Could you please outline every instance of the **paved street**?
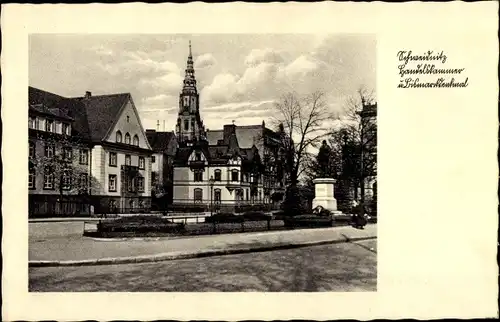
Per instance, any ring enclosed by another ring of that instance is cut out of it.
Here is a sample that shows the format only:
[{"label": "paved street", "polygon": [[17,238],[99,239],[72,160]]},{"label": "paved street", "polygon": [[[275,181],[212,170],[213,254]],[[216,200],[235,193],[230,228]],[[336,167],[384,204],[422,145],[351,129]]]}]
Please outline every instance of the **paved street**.
[{"label": "paved street", "polygon": [[244,291],[272,292],[279,291],[295,292],[322,291],[376,291],[377,277],[376,240],[360,241],[359,242],[307,247],[296,249],[213,257],[142,264],[110,265],[96,266],[29,268],[29,290],[53,292],[76,291],[82,292],[109,291],[163,292],[167,291],[180,292],[223,291],[233,292]]}]

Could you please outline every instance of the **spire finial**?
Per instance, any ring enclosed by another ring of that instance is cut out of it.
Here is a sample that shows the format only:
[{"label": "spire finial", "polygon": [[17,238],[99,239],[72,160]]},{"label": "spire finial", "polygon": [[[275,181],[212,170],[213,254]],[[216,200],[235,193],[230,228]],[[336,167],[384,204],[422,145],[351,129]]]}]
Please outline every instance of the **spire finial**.
[{"label": "spire finial", "polygon": [[192,55],[191,40],[190,41],[189,39],[189,56],[193,56]]}]

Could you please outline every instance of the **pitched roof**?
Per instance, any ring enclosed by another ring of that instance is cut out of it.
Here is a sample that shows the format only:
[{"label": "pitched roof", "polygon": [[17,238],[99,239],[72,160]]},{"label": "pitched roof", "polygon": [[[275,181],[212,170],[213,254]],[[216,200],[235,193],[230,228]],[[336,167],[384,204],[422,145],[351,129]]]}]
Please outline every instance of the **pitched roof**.
[{"label": "pitched roof", "polygon": [[68,99],[61,96],[32,87],[28,87],[29,110],[33,112],[50,115],[57,118],[61,118],[71,120],[72,118],[68,115],[68,111],[63,104]]},{"label": "pitched roof", "polygon": [[93,141],[100,141],[104,139],[108,131],[118,117],[118,114],[123,106],[130,98],[130,93],[121,93],[119,94],[104,95],[85,97],[79,97],[74,99],[81,102],[85,105],[87,119],[90,132],[90,136]]},{"label": "pitched roof", "polygon": [[175,139],[175,134],[172,132],[158,132],[154,130],[148,130],[150,129],[146,130],[146,136],[151,147],[155,152],[167,152],[167,151],[169,147],[169,144],[174,137]]}]

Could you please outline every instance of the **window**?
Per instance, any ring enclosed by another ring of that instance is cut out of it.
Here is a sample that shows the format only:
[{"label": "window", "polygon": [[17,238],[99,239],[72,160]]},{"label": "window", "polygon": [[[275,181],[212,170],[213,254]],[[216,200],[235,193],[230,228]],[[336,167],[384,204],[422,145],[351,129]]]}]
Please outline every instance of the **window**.
[{"label": "window", "polygon": [[88,186],[88,175],[85,173],[81,173],[80,176],[79,181],[80,189],[86,191]]},{"label": "window", "polygon": [[144,200],[140,199],[138,203],[139,208],[141,209],[145,208],[144,205]]},{"label": "window", "polygon": [[130,122],[130,118],[127,114],[126,119],[128,124]]},{"label": "window", "polygon": [[144,192],[144,178],[142,177],[138,177],[137,180],[137,191],[140,192]]},{"label": "window", "polygon": [[66,161],[71,161],[72,159],[72,147],[64,147],[63,150],[63,159]]},{"label": "window", "polygon": [[184,105],[186,108],[189,104],[189,97],[188,96],[184,96]]},{"label": "window", "polygon": [[126,133],[125,136],[125,144],[130,144],[130,142],[131,138],[129,133]]},{"label": "window", "polygon": [[203,180],[203,172],[201,171],[195,171],[194,174],[194,181],[197,182],[202,182]]},{"label": "window", "polygon": [[117,131],[116,134],[116,143],[122,143],[122,135],[120,131]]},{"label": "window", "polygon": [[199,188],[195,188],[197,189],[194,189],[194,202],[197,203],[202,203],[203,199],[203,190]]},{"label": "window", "polygon": [[117,190],[117,176],[115,175],[109,175],[108,185],[110,193],[111,192],[116,192]]},{"label": "window", "polygon": [[239,174],[238,170],[234,169],[233,171],[232,169],[231,176],[231,181],[234,181],[232,182],[237,181],[235,182],[239,181]]},{"label": "window", "polygon": [[34,166],[29,168],[28,183],[28,188],[31,189],[35,189],[36,174]]},{"label": "window", "polygon": [[201,161],[201,152],[197,151],[196,153],[195,151],[195,161]]},{"label": "window", "polygon": [[249,190],[247,189],[245,189],[246,200],[248,201],[249,199]]},{"label": "window", "polygon": [[261,200],[262,202],[262,191],[259,191],[258,194],[259,198],[258,196],[260,202]]},{"label": "window", "polygon": [[157,180],[158,175],[157,172],[152,172],[151,174],[152,182],[152,186],[156,186],[158,182],[157,183],[158,178]]},{"label": "window", "polygon": [[115,200],[110,200],[109,203],[109,208],[110,212],[115,212],[117,208],[117,201]]},{"label": "window", "polygon": [[248,178],[248,173],[244,173],[243,176],[243,182],[248,182],[249,181]]},{"label": "window", "polygon": [[155,163],[156,159],[154,155],[152,157],[152,163]]},{"label": "window", "polygon": [[221,189],[214,189],[214,202],[216,203],[220,203],[221,201]]},{"label": "window", "polygon": [[53,132],[54,130],[54,122],[51,120],[46,120],[46,131],[49,132]]},{"label": "window", "polygon": [[193,132],[195,128],[195,121],[193,118],[191,121],[191,128]]},{"label": "window", "polygon": [[62,132],[64,135],[68,135],[69,137],[70,133],[70,128],[69,124],[63,123],[62,124]]},{"label": "window", "polygon": [[135,146],[139,146],[139,137],[136,135],[134,135],[133,141],[133,145]]},{"label": "window", "polygon": [[30,129],[34,129],[36,128],[35,125],[35,118],[31,117],[29,117],[29,120],[28,125]]},{"label": "window", "polygon": [[214,180],[217,181],[221,181],[221,171],[220,169],[216,169],[214,173]]},{"label": "window", "polygon": [[117,153],[115,152],[110,152],[109,155],[109,166],[111,166],[116,167],[117,165]]},{"label": "window", "polygon": [[31,158],[35,158],[36,144],[35,142],[31,141],[29,143],[29,157]]},{"label": "window", "polygon": [[135,205],[135,203],[133,199],[129,201],[129,207],[132,209],[134,209]]},{"label": "window", "polygon": [[37,130],[40,128],[39,121],[40,119],[37,117],[35,117],[34,120],[35,120],[34,129],[38,129]]},{"label": "window", "polygon": [[71,171],[67,169],[63,171],[62,180],[62,189],[65,190],[70,190],[71,188],[72,179],[71,176]]},{"label": "window", "polygon": [[55,151],[55,146],[53,144],[47,143],[46,142],[45,149],[44,153],[45,157],[50,158],[54,157]]},{"label": "window", "polygon": [[189,130],[189,120],[184,120],[184,130],[187,131]]},{"label": "window", "polygon": [[132,177],[128,177],[127,182],[127,190],[130,192],[134,192],[134,179]]},{"label": "window", "polygon": [[54,175],[52,170],[50,167],[46,167],[44,170],[44,189],[49,190],[53,190],[54,188]]},{"label": "window", "polygon": [[131,157],[130,155],[126,155],[125,158],[125,165],[130,166],[131,166]]},{"label": "window", "polygon": [[145,169],[145,161],[144,157],[139,157],[139,169]]},{"label": "window", "polygon": [[87,165],[88,163],[88,150],[86,149],[80,149],[79,154],[79,163],[83,165]]}]

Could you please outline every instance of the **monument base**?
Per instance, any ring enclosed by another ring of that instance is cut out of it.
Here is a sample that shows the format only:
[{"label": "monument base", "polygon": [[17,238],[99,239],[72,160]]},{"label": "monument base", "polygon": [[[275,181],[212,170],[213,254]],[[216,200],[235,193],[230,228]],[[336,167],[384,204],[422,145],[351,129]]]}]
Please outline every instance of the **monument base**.
[{"label": "monument base", "polygon": [[332,214],[334,216],[342,214],[341,212],[337,210],[337,202],[334,196],[334,186],[335,180],[330,178],[320,178],[313,180],[315,185],[315,197],[313,200],[312,205],[313,209],[320,206],[330,211]]}]

